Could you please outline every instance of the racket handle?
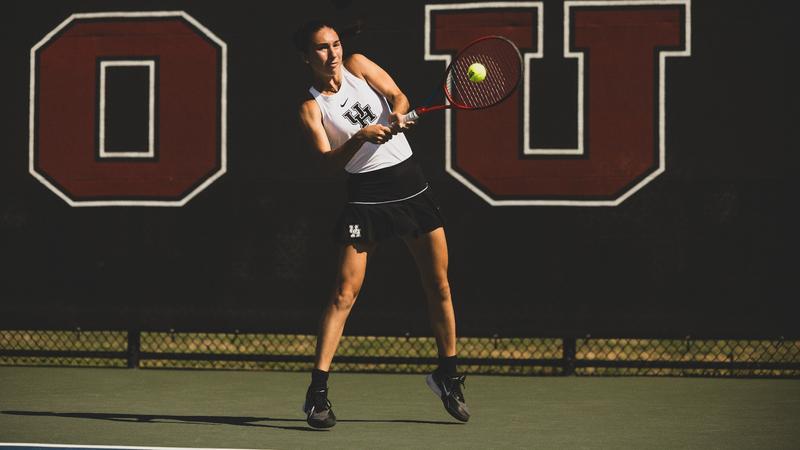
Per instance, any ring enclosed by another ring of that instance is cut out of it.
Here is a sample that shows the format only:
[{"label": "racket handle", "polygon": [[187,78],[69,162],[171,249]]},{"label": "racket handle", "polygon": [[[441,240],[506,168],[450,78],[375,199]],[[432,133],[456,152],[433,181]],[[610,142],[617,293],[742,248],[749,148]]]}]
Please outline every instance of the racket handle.
[{"label": "racket handle", "polygon": [[418,120],[420,116],[419,115],[416,111],[417,110],[411,110],[410,112],[406,114],[405,119],[407,121],[414,121]]}]

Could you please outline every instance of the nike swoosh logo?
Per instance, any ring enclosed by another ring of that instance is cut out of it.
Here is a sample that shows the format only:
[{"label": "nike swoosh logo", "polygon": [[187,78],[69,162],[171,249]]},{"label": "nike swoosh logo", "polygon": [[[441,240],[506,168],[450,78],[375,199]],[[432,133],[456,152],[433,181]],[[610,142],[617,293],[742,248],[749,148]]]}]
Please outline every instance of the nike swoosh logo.
[{"label": "nike swoosh logo", "polygon": [[344,103],[341,105],[339,106],[343,108],[346,104],[349,99],[350,98],[346,99]]}]

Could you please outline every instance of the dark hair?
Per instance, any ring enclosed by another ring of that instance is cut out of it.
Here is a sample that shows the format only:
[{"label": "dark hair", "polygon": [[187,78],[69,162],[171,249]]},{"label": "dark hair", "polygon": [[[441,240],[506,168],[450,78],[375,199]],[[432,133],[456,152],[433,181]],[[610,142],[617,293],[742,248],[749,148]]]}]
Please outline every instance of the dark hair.
[{"label": "dark hair", "polygon": [[307,53],[311,36],[322,28],[330,28],[335,30],[335,27],[326,21],[315,19],[305,23],[296,30],[293,35],[292,38],[295,48],[302,53]]}]

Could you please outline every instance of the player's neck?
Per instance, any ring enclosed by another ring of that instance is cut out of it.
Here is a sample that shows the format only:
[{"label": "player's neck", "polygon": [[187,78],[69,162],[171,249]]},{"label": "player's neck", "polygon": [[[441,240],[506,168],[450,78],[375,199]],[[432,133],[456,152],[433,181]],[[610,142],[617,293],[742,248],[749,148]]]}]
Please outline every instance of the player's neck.
[{"label": "player's neck", "polygon": [[334,94],[338,92],[341,88],[343,80],[342,71],[338,70],[331,76],[322,78],[318,78],[315,84],[315,88],[320,92],[324,94]]}]

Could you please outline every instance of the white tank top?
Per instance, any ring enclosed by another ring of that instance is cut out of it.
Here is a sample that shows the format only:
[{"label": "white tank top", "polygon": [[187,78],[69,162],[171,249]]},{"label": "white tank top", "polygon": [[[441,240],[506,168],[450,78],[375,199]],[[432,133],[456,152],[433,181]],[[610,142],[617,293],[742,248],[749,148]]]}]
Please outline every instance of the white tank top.
[{"label": "white tank top", "polygon": [[[339,147],[362,128],[377,123],[389,126],[390,107],[386,99],[378,93],[365,81],[352,74],[342,65],[342,84],[338,92],[330,95],[324,95],[311,86],[309,91],[319,106],[322,114],[323,125],[332,149]],[[413,153],[404,133],[399,133],[386,143],[379,145],[366,141],[345,167],[348,173],[362,173],[392,166],[409,158]]]}]

